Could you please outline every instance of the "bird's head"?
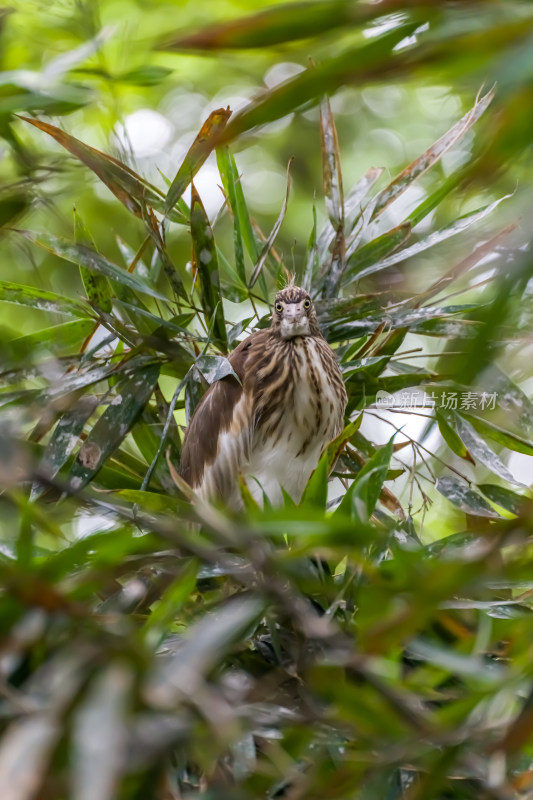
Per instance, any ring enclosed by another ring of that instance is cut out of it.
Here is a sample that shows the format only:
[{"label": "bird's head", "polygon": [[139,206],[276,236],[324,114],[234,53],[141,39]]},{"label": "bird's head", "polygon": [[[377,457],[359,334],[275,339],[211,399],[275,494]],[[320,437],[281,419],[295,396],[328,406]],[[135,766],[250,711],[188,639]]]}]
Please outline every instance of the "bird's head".
[{"label": "bird's head", "polygon": [[290,286],[277,293],[274,304],[271,327],[282,339],[287,340],[299,336],[305,336],[320,335],[315,309],[308,292],[296,286]]}]

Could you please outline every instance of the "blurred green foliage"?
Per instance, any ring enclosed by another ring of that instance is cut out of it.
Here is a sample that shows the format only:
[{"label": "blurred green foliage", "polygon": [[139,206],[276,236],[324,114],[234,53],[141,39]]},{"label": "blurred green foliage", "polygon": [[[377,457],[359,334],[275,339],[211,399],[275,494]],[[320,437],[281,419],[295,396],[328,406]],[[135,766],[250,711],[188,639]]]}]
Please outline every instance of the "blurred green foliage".
[{"label": "blurred green foliage", "polygon": [[[291,3],[20,0],[0,15],[1,254],[0,453],[0,797],[4,800],[176,800],[182,798],[508,799],[529,796],[533,785],[531,637],[533,633],[531,568],[533,419],[531,360],[531,143],[533,6],[523,1],[321,0]],[[261,509],[245,496],[246,514],[196,504],[177,472],[184,427],[207,385],[231,372],[226,356],[250,330],[269,324],[269,301],[291,272],[312,293],[325,337],[337,351],[349,397],[345,431],[325,452],[298,506]]]}]

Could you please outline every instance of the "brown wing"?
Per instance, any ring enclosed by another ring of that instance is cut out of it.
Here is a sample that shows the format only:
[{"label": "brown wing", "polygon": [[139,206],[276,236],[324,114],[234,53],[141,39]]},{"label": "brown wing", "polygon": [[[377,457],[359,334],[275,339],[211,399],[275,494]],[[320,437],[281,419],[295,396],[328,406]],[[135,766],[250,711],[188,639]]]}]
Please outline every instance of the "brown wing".
[{"label": "brown wing", "polygon": [[257,331],[242,342],[231,354],[228,359],[241,384],[232,376],[228,376],[212,384],[197,407],[187,430],[183,447],[180,473],[194,489],[205,489],[208,496],[218,495],[226,499],[237,486],[237,476],[248,457],[253,421],[253,371],[251,365],[258,350],[264,341],[267,331]]}]

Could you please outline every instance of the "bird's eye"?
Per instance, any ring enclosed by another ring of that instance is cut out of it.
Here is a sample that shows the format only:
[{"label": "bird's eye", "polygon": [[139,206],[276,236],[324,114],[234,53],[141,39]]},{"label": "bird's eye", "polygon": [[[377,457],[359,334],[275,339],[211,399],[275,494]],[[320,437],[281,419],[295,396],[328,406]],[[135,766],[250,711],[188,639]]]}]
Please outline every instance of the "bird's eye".
[{"label": "bird's eye", "polygon": [[306,299],[303,304],[305,310],[309,309],[311,305],[311,301],[308,299]]},{"label": "bird's eye", "polygon": [[283,306],[281,302],[276,302],[275,304],[275,308],[277,312],[281,313],[283,309]]}]

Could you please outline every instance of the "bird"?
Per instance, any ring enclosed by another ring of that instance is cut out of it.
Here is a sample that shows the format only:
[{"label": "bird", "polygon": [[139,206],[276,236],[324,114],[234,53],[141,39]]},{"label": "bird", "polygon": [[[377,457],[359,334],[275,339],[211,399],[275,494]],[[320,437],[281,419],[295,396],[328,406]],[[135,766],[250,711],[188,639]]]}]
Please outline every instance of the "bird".
[{"label": "bird", "polygon": [[184,438],[180,470],[181,477],[194,489],[196,496],[208,501],[218,501],[235,510],[242,509],[243,504],[238,475],[244,478],[252,496],[262,506],[266,498],[272,506],[283,505],[285,492],[297,503],[326,446],[342,431],[347,400],[347,395],[336,355],[320,331],[313,302],[307,290],[291,284],[276,294],[270,327],[253,332],[234,349],[228,358],[235,375],[229,375],[211,384],[194,412]]}]

